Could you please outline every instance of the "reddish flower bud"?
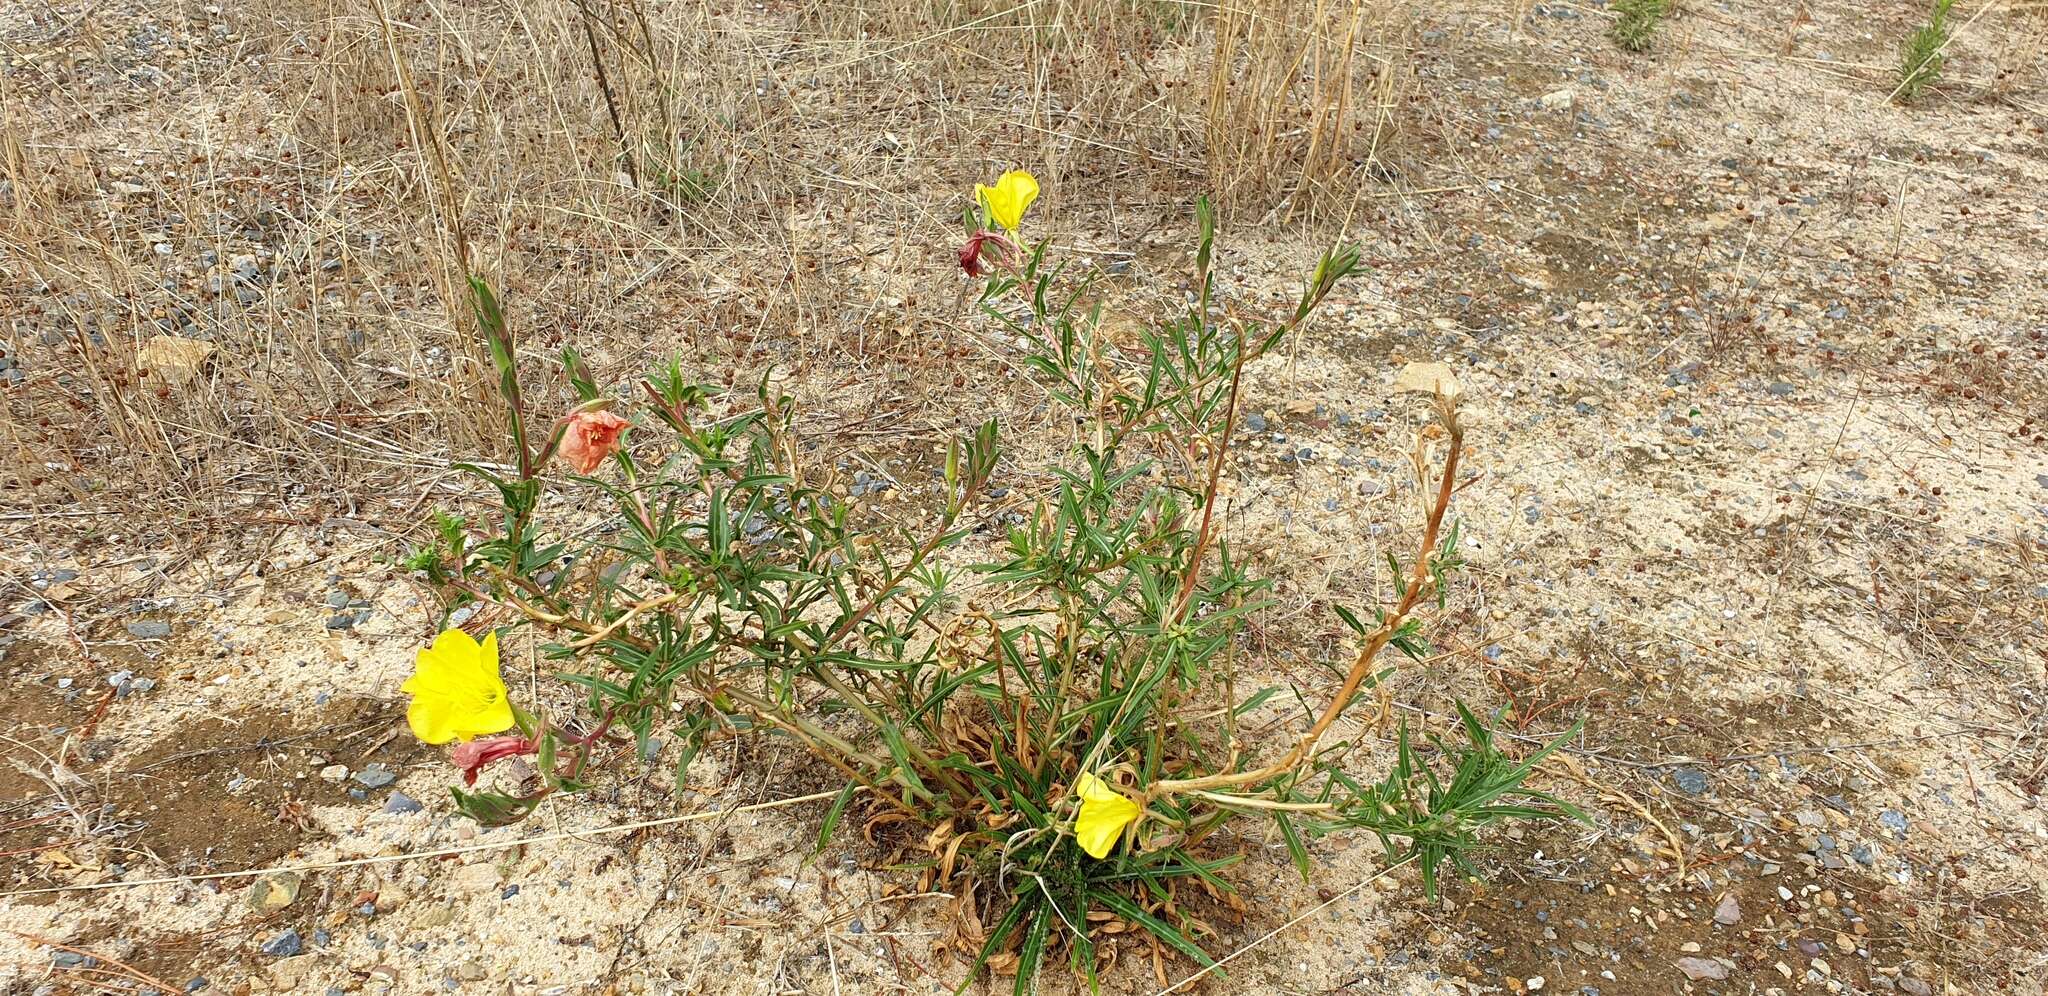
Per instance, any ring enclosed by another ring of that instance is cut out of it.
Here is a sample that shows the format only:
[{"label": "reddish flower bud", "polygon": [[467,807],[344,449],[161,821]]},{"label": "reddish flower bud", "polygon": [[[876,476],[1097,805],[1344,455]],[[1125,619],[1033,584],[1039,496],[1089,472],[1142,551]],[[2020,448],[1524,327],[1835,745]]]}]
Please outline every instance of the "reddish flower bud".
[{"label": "reddish flower bud", "polygon": [[984,242],[989,238],[989,232],[977,231],[959,251],[959,263],[964,272],[971,278],[978,278],[987,272],[987,266],[982,259]]},{"label": "reddish flower bud", "polygon": [[462,771],[465,785],[474,785],[482,769],[500,758],[536,754],[538,746],[521,735],[507,735],[465,741],[457,744],[452,751],[452,761]]}]

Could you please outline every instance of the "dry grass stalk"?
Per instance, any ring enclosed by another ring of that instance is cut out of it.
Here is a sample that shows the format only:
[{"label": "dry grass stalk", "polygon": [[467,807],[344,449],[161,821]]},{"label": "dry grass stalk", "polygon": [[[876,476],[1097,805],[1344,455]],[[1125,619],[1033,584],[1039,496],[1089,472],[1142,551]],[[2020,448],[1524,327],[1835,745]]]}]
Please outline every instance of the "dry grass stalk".
[{"label": "dry grass stalk", "polygon": [[1385,0],[1317,0],[1312,5],[1279,0],[1234,0],[1215,9],[1205,116],[1206,151],[1210,185],[1224,205],[1269,207],[1290,217],[1345,213],[1361,180],[1388,174],[1384,159],[1397,131],[1396,107],[1406,62],[1395,41],[1405,35],[1405,13]]}]

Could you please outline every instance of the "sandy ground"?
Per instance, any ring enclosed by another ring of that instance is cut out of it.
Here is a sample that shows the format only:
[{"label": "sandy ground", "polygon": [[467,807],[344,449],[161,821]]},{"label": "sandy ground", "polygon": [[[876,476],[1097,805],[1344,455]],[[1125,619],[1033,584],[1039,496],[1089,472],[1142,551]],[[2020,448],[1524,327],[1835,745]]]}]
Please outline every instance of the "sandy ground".
[{"label": "sandy ground", "polygon": [[[1228,539],[1279,579],[1282,605],[1256,634],[1269,676],[1314,685],[1343,632],[1324,604],[1370,600],[1382,546],[1406,535],[1414,495],[1404,458],[1413,415],[1386,390],[1402,359],[1451,362],[1473,398],[1476,483],[1460,495],[1471,572],[1431,639],[1449,654],[1395,678],[1395,699],[1414,722],[1440,720],[1453,697],[1508,710],[1507,729],[1531,743],[1584,717],[1585,733],[1541,781],[1595,814],[1595,825],[1504,832],[1482,860],[1490,878],[1426,905],[1409,869],[1386,875],[1370,840],[1323,840],[1305,887],[1274,840],[1235,839],[1244,912],[1215,919],[1214,953],[1249,947],[1204,992],[2022,993],[2047,991],[2048,535],[2048,106],[2040,63],[2012,56],[2019,28],[1986,20],[1958,40],[1953,84],[1916,109],[1884,103],[1881,80],[1906,15],[1847,3],[1802,3],[1794,16],[1741,3],[1688,6],[1657,56],[1625,58],[1601,37],[1596,10],[1538,4],[1516,37],[1487,12],[1446,9],[1425,17],[1414,72],[1440,100],[1400,183],[1367,192],[1353,226],[1374,271],[1345,289],[1298,350],[1252,371],[1252,443],[1233,470]],[[778,753],[700,757],[679,793],[659,759],[513,829],[481,830],[451,812],[453,768],[404,734],[399,686],[432,622],[410,580],[380,560],[400,545],[373,517],[245,526],[188,546],[110,521],[86,534],[7,516],[0,735],[0,989],[17,993],[127,991],[150,985],[228,993],[942,993],[957,985],[962,966],[933,954],[944,904],[856,834],[810,855],[823,803],[735,811],[833,787],[813,764]],[[900,416],[905,387],[887,372],[798,378],[816,433],[910,481],[949,425]],[[1061,442],[1022,391],[1002,391],[1010,344],[963,312],[951,319],[960,423],[993,406],[1026,458]],[[1231,298],[1250,308],[1282,294],[1314,252],[1310,239],[1247,224],[1225,233]],[[1154,232],[1113,294],[1134,309],[1178,279],[1180,231]],[[1151,993],[1193,969],[1135,943],[1119,949],[1104,991]],[[1060,215],[1087,244],[1129,244],[1114,213]],[[262,877],[296,898],[265,908],[244,871],[310,865],[299,881]],[[879,294],[934,278],[884,257],[867,263]],[[545,674],[521,651],[507,671],[529,683]],[[679,816],[691,820],[616,833],[619,824]],[[1020,499],[1046,480],[1019,469]]]}]

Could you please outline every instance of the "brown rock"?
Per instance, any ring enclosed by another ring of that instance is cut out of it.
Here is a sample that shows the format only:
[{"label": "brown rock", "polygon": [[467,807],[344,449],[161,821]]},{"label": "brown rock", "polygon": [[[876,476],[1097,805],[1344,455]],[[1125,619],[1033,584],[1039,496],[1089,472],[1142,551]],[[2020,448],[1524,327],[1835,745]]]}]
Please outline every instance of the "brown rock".
[{"label": "brown rock", "polygon": [[1741,908],[1738,900],[1734,893],[1728,893],[1721,899],[1714,912],[1714,920],[1719,924],[1732,926],[1740,922],[1742,914]]}]

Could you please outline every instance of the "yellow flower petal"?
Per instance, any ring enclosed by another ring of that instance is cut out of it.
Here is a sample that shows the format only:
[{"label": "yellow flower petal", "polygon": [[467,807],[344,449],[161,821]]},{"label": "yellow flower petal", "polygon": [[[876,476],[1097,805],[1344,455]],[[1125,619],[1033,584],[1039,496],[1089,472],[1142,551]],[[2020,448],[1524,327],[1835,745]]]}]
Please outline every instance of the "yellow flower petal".
[{"label": "yellow flower petal", "polygon": [[466,740],[511,729],[515,722],[508,692],[498,670],[499,660],[496,633],[491,633],[481,645],[459,628],[439,633],[433,645],[418,652],[414,675],[400,687],[413,697],[407,712],[409,726],[421,741],[435,745],[457,739]]},{"label": "yellow flower petal", "polygon": [[415,695],[407,710],[408,725],[419,740],[429,744],[443,744],[455,739],[452,711],[449,707],[449,700],[438,697]]},{"label": "yellow flower petal", "polygon": [[1023,216],[1039,193],[1039,184],[1029,171],[1012,170],[1002,175],[995,186],[977,185],[977,196],[986,207],[992,220],[1002,227],[1014,233],[1018,231]]},{"label": "yellow flower petal", "polygon": [[1105,858],[1120,838],[1125,827],[1140,815],[1141,809],[1139,805],[1091,774],[1082,773],[1076,783],[1077,793],[1082,800],[1075,824],[1076,840],[1085,852],[1098,859]]}]

